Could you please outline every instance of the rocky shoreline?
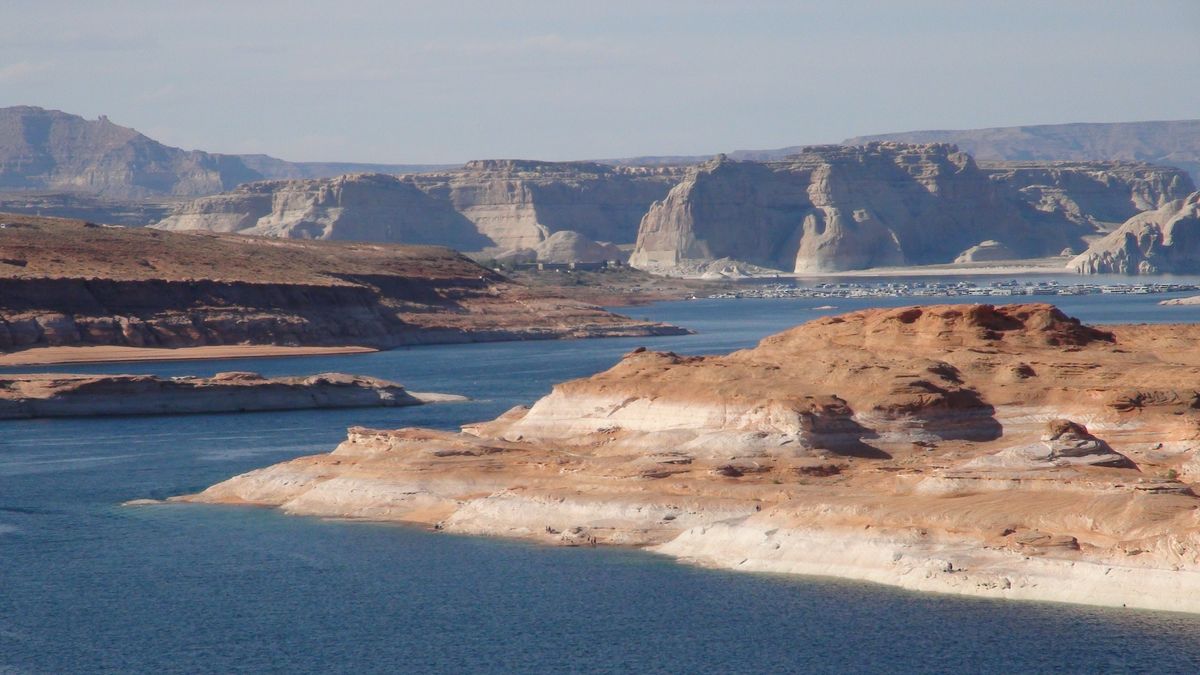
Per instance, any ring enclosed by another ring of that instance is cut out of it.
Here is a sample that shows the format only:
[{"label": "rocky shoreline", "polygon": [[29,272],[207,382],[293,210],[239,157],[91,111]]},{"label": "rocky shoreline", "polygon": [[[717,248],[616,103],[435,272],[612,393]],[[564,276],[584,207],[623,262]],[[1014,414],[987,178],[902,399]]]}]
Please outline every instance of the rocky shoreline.
[{"label": "rocky shoreline", "polygon": [[149,375],[105,375],[29,374],[0,376],[0,420],[58,417],[208,413],[362,407],[392,407],[467,400],[457,395],[409,392],[401,384],[376,378],[334,373],[326,373],[304,377],[267,378],[253,372],[224,372],[211,377],[179,377],[165,378]]},{"label": "rocky shoreline", "polygon": [[331,454],[299,458],[245,474],[176,501],[273,506],[298,515],[419,523],[442,531],[523,538],[549,544],[638,546],[690,562],[739,570],[831,575],[924,591],[1200,612],[1200,499],[1192,489],[1200,474],[1194,442],[1200,435],[1200,407],[1193,383],[1200,374],[1200,328],[1192,326],[1085,326],[1049,305],[952,305],[870,310],[816,320],[763,340],[758,347],[723,356],[695,357],[635,350],[606,372],[559,385],[539,402],[455,433],[422,429],[376,430],[355,428]]}]

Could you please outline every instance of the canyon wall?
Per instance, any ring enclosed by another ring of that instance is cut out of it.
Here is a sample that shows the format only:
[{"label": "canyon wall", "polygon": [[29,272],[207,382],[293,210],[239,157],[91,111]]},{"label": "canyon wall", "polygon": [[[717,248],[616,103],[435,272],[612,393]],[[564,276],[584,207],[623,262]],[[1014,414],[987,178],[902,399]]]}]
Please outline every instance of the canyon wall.
[{"label": "canyon wall", "polygon": [[490,241],[480,234],[473,223],[456,211],[447,201],[432,198],[410,179],[382,174],[350,174],[327,179],[267,181],[245,184],[230,192],[200,198],[183,205],[153,227],[171,231],[202,230],[298,239],[320,239],[413,244],[433,244],[471,251],[485,247]]},{"label": "canyon wall", "polygon": [[1023,257],[1054,254],[1077,242],[1083,228],[1037,229],[972,160],[952,146],[876,143],[858,147],[820,146],[779,162],[735,162],[722,157],[696,168],[644,217],[631,263],[650,270],[674,268],[689,261],[730,258],[784,271],[827,272],[885,266],[950,262],[963,251],[985,240],[998,240]]},{"label": "canyon wall", "polygon": [[1105,232],[1142,209],[1155,208],[1195,188],[1182,170],[1137,163],[1010,163],[994,162],[981,167],[954,146],[942,144],[871,143],[863,146],[819,146],[776,162],[741,162],[722,157],[692,169],[664,200],[655,203],[644,217],[631,263],[646,270],[667,272],[700,270],[706,261],[726,258],[787,272],[820,273],[889,266],[950,263],[983,242],[995,242],[1013,258],[1047,257],[1085,248],[1085,238]]},{"label": "canyon wall", "polygon": [[413,175],[414,182],[433,197],[447,200],[500,250],[534,247],[557,231],[575,231],[595,241],[629,243],[634,242],[642,216],[653,202],[664,197],[682,174],[682,169],[664,168],[613,167],[589,162],[546,162],[527,160],[482,160],[470,162],[460,171]]},{"label": "canyon wall", "polygon": [[398,177],[364,174],[317,180],[261,182],[242,186],[238,190],[188,202],[155,226],[163,229],[235,232],[281,237],[441,244],[468,251],[500,252],[534,248],[557,232],[575,232],[595,241],[630,243],[635,240],[638,224],[650,204],[666,194],[681,170],[613,167],[583,162],[544,162],[521,160],[470,161],[463,169]]}]

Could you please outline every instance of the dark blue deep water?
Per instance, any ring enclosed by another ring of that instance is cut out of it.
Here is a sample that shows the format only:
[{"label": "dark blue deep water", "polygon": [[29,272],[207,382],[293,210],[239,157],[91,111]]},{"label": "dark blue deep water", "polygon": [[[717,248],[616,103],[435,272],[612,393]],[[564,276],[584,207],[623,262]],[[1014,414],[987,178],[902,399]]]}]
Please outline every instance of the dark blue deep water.
[{"label": "dark blue deep water", "polygon": [[[687,325],[700,332],[689,337],[491,344],[418,348],[366,355],[237,361],[70,366],[67,371],[205,374],[238,368],[285,375],[335,370],[399,379],[413,389],[467,394],[473,402],[397,409],[5,422],[0,430],[0,673],[487,672],[1183,672],[1200,672],[1200,616],[922,595],[867,584],[703,570],[637,551],[545,548],[512,541],[435,534],[412,528],[289,517],[264,509],[179,505],[121,508],[122,501],[192,492],[237,473],[289,458],[332,449],[349,425],[455,427],[537,399],[556,381],[596,372],[636,345],[700,354],[751,346],[761,337],[817,315],[815,300],[704,300],[634,308],[628,313]],[[1066,310],[1089,321],[1199,321],[1200,307],[1163,308],[1151,297],[1084,296],[1057,299]],[[911,300],[836,302],[839,312],[870,304],[911,304]]]}]

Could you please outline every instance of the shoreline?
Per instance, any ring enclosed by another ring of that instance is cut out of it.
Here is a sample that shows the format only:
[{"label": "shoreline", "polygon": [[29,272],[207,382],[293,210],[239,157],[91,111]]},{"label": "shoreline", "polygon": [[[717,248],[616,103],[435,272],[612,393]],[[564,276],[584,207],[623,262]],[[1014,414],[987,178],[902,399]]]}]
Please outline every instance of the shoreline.
[{"label": "shoreline", "polygon": [[163,348],[113,346],[78,346],[40,347],[0,354],[0,367],[43,366],[78,364],[237,359],[354,354],[370,353],[380,351],[374,348],[357,346],[323,347],[260,345],[211,345],[197,347]]},{"label": "shoreline", "polygon": [[1076,605],[1200,614],[1200,598],[1189,590],[1197,587],[1200,570],[1129,566],[1108,561],[1031,556],[981,546],[972,542],[923,542],[909,535],[871,536],[855,532],[781,527],[767,519],[756,523],[721,523],[691,528],[670,541],[644,549],[682,563],[731,571],[821,577],[874,583],[910,591],[1000,600],[1065,603]]},{"label": "shoreline", "polygon": [[[728,571],[862,582],[924,594],[935,594],[1003,601],[1039,602],[1200,615],[1200,597],[1189,591],[1200,584],[1200,570],[1126,565],[1103,560],[1030,555],[991,548],[969,540],[933,540],[908,532],[890,532],[873,536],[843,527],[792,527],[765,514],[713,521],[692,527],[661,543],[628,541],[555,540],[523,522],[498,519],[486,524],[438,520],[428,512],[366,516],[347,513],[333,514],[299,504],[289,508],[264,502],[203,499],[201,495],[183,495],[162,500],[132,499],[121,504],[130,507],[202,504],[212,506],[279,509],[287,515],[341,522],[420,528],[428,532],[528,542],[540,546],[624,548],[666,557],[675,563]],[[631,505],[614,502],[600,505],[599,511]],[[568,509],[581,506],[567,502]]]}]

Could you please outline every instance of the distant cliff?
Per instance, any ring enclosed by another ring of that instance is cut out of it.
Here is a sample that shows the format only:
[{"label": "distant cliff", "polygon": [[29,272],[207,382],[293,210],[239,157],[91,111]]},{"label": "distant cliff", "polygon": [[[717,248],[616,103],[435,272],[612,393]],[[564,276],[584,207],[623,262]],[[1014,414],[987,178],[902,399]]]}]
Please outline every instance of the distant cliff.
[{"label": "distant cliff", "polygon": [[864,146],[819,146],[777,163],[737,162],[722,157],[693,170],[664,200],[655,204],[643,220],[631,264],[648,269],[669,269],[686,261],[730,258],[766,267],[797,272],[827,272],[885,266],[949,262],[965,250],[985,240],[998,240],[1023,257],[1055,254],[1078,241],[1085,228],[1071,225],[1056,229],[1036,228],[969,156],[946,144],[922,145],[875,143]]},{"label": "distant cliff", "polygon": [[478,233],[474,224],[452,208],[448,201],[433,198],[417,187],[411,179],[379,174],[352,174],[329,179],[270,181],[250,183],[230,192],[198,199],[182,205],[153,227],[166,230],[203,230],[298,239],[321,239],[392,243],[445,245],[462,250],[480,250],[490,242]]},{"label": "distant cliff", "polygon": [[407,176],[357,175],[318,180],[261,182],[242,186],[233,192],[202,198],[183,205],[155,227],[174,230],[192,229],[257,234],[282,237],[441,244],[469,251],[490,250],[495,252],[536,247],[556,232],[571,231],[595,240],[633,243],[641,217],[654,201],[663,197],[682,173],[679,169],[620,168],[588,163],[517,160],[486,160],[472,162],[457,170]]},{"label": "distant cliff", "polygon": [[1130,274],[1200,274],[1200,192],[1195,192],[1186,198],[1168,203],[1156,210],[1142,213],[1130,219],[1114,232],[1095,242],[1082,254],[1071,261],[1069,267],[1077,272],[1086,274],[1105,273]]},{"label": "distant cliff", "polygon": [[1141,212],[1156,209],[1172,201],[1184,198],[1196,189],[1194,182],[1186,172],[1180,169],[1141,162],[1099,161],[982,161],[978,164],[993,181],[1007,190],[1011,197],[1029,204],[1038,212],[1106,231]]},{"label": "distant cliff", "polygon": [[1180,120],[1115,123],[1085,123],[1007,127],[966,130],[927,130],[864,136],[848,139],[845,144],[859,144],[875,141],[892,141],[913,143],[950,142],[981,160],[1119,160],[1142,161],[1182,168],[1189,172],[1194,180],[1200,180],[1200,120]]},{"label": "distant cliff", "polygon": [[1051,256],[1084,249],[1085,237],[1103,233],[1134,214],[1184,196],[1195,187],[1181,170],[1140,163],[1104,162],[991,162],[982,166],[950,144],[872,143],[861,146],[815,146],[779,162],[741,162],[722,157],[692,169],[664,200],[655,203],[643,220],[631,264],[648,270],[685,273],[701,269],[706,261],[729,259],[789,272],[820,273],[888,266],[934,264],[976,258],[969,252],[986,241],[990,251],[1020,258]]}]

